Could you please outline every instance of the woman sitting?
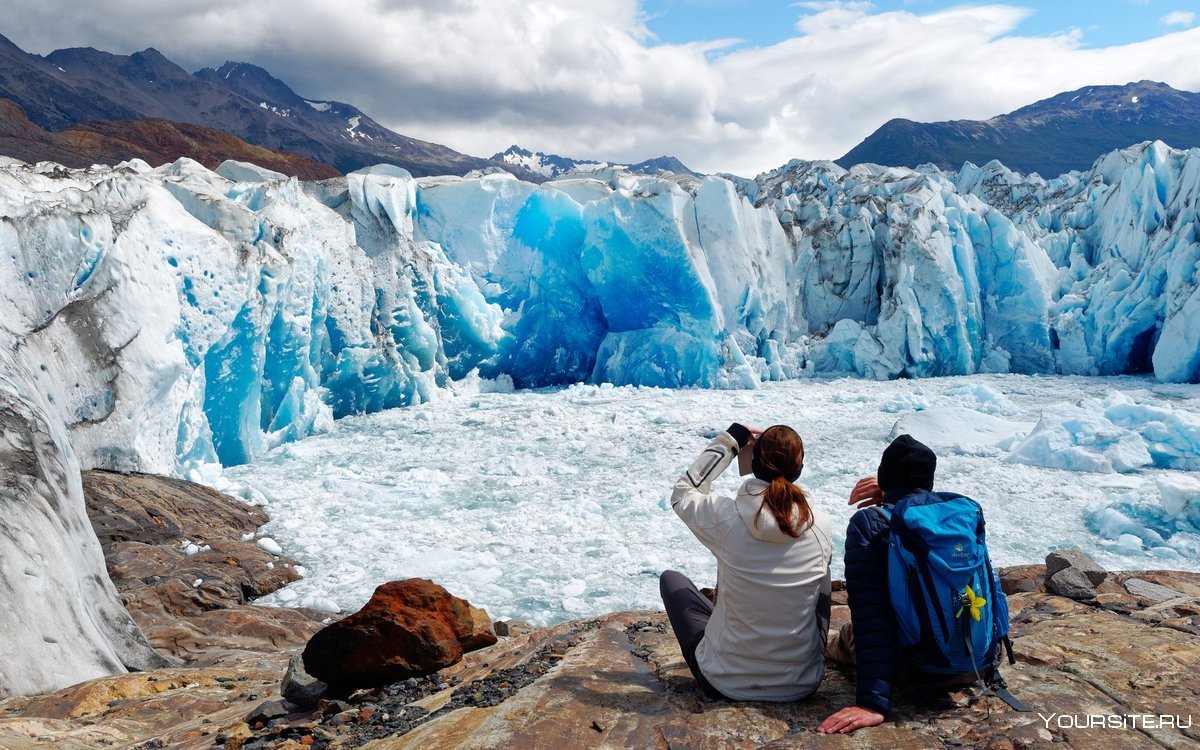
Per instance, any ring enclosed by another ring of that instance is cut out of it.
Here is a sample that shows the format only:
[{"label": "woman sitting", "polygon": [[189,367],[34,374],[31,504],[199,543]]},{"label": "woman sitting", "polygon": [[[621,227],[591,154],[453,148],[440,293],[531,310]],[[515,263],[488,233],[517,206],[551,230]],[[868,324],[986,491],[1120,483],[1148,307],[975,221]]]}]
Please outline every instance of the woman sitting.
[{"label": "woman sitting", "polygon": [[[715,438],[675,485],[671,502],[676,513],[717,559],[717,594],[715,607],[684,574],[669,569],[661,575],[660,587],[664,605],[686,661],[699,684],[710,697],[737,700],[794,701],[814,694],[824,673],[824,655],[831,600],[830,561],[832,553],[831,521],[826,513],[811,507],[805,492],[795,484],[803,468],[804,450],[800,436],[788,426],[774,426],[760,433],[736,423]],[[734,498],[711,494],[711,484],[740,452],[751,451],[753,476],[745,481]]]}]

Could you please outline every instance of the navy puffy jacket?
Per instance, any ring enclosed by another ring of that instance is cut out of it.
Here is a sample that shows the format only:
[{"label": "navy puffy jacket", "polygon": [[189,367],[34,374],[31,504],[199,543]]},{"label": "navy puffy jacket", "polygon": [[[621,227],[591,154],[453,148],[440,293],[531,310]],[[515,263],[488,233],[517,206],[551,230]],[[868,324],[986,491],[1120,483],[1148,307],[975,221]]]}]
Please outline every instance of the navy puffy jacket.
[{"label": "navy puffy jacket", "polygon": [[857,668],[856,705],[874,710],[886,716],[891,708],[891,699],[897,659],[896,624],[888,593],[887,561],[890,533],[887,518],[876,508],[866,508],[856,513],[850,520],[845,545],[845,577],[853,626]]}]

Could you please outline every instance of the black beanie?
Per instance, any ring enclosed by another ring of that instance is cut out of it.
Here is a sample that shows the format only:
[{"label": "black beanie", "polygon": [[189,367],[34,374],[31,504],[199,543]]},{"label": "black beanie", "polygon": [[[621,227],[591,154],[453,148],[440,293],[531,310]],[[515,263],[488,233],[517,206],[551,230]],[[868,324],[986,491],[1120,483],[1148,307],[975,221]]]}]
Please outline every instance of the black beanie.
[{"label": "black beanie", "polygon": [[877,473],[877,480],[880,487],[885,493],[917,489],[932,490],[937,461],[936,456],[931,449],[908,434],[897,437],[884,451]]}]

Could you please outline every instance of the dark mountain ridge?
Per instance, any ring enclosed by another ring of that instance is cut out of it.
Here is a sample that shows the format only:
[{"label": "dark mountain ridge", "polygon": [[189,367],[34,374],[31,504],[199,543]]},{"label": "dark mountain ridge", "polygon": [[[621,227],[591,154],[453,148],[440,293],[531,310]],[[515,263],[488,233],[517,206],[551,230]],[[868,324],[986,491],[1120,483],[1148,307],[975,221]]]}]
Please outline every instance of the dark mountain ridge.
[{"label": "dark mountain ridge", "polygon": [[64,130],[80,122],[153,118],[201,126],[233,135],[255,146],[298,154],[346,172],[381,163],[401,166],[417,176],[466,173],[476,169],[503,168],[523,178],[538,181],[544,179],[517,167],[463,154],[444,146],[403,136],[384,127],[350,104],[305,99],[264,69],[247,63],[228,62],[219,68],[189,73],[152,48],[124,56],[87,48],[59,49],[43,57],[26,53],[0,35],[0,96],[16,103],[33,123],[49,131]]},{"label": "dark mountain ridge", "polygon": [[1087,169],[1101,154],[1147,140],[1161,140],[1176,148],[1200,147],[1200,94],[1177,90],[1163,83],[1145,80],[1120,86],[1091,86],[1058,95],[983,121],[964,120],[924,123],[903,119],[890,120],[836,162],[845,168],[860,163],[913,167],[929,162],[943,169],[957,170],[968,160],[980,165],[995,158],[1014,170],[1050,177],[1069,171]]}]

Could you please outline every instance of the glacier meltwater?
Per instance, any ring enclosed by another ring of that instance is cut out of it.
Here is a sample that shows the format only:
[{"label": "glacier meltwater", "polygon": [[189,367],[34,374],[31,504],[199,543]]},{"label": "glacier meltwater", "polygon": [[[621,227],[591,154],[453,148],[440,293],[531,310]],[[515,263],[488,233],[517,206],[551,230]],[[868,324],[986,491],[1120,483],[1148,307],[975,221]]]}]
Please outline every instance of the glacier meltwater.
[{"label": "glacier meltwater", "polygon": [[[252,464],[229,471],[230,489],[266,502],[273,521],[262,531],[305,564],[306,578],[268,598],[268,602],[354,611],[381,581],[414,576],[432,578],[495,616],[544,623],[626,609],[659,608],[657,575],[667,568],[681,569],[703,585],[715,581],[715,560],[669,509],[673,482],[715,433],[735,420],[762,427],[781,422],[793,425],[806,441],[805,471],[801,479],[814,504],[833,515],[835,534],[834,573],[839,577],[850,490],[860,476],[873,473],[890,435],[904,432],[927,442],[939,455],[937,487],[971,495],[985,507],[990,544],[997,566],[1041,561],[1050,548],[1077,544],[1111,569],[1200,569],[1200,396],[1198,386],[1160,384],[1148,379],[982,375],[907,381],[820,379],[771,384],[749,391],[590,386],[498,393],[490,383],[430,405],[341,420],[331,433],[279,448]],[[741,481],[731,469],[714,486],[732,494]]]}]

